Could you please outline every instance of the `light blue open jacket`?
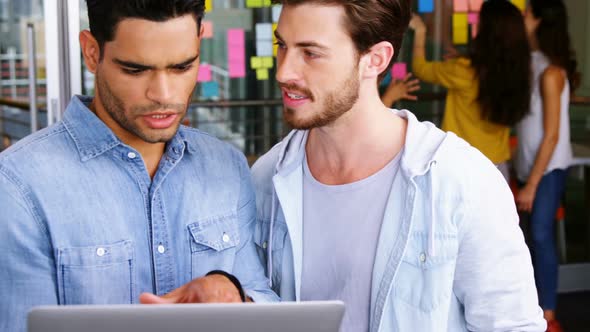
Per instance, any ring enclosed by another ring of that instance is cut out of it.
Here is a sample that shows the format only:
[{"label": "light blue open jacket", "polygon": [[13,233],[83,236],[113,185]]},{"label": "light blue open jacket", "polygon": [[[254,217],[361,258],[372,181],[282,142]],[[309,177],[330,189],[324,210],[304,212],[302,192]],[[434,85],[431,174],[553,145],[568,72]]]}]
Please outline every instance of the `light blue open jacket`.
[{"label": "light blue open jacket", "polygon": [[[378,242],[372,277],[370,312],[370,331],[388,332],[393,331],[545,331],[546,324],[538,305],[530,256],[518,224],[518,217],[512,195],[504,179],[491,162],[475,149],[453,134],[443,132],[430,123],[419,122],[411,112],[392,110],[409,122],[399,174],[395,181],[402,190],[390,193]],[[299,300],[303,254],[302,235],[302,167],[308,131],[295,130],[256,162],[252,170],[257,196],[257,223],[254,236],[259,255],[264,262],[274,290],[285,300]],[[356,250],[352,242],[349,250]]]}]

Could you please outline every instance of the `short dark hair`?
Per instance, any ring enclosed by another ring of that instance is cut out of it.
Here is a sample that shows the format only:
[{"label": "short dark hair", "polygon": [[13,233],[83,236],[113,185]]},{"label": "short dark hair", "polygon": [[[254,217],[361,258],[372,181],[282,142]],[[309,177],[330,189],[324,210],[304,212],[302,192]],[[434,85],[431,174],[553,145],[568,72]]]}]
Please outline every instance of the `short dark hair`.
[{"label": "short dark hair", "polygon": [[379,75],[379,80],[383,79],[393,64],[400,51],[404,33],[406,32],[411,16],[411,0],[273,0],[274,3],[296,6],[302,4],[335,5],[343,7],[346,13],[346,20],[344,24],[355,46],[359,55],[365,54],[373,45],[383,41],[387,41],[391,43],[395,51],[395,53],[387,69]]},{"label": "short dark hair", "polygon": [[197,25],[197,34],[200,30],[200,26],[204,13],[204,0],[86,0],[87,5],[90,30],[100,47],[101,57],[103,53],[103,47],[105,43],[113,40],[117,26],[123,20],[129,18],[135,18],[158,22],[162,22],[189,14],[194,15]]}]

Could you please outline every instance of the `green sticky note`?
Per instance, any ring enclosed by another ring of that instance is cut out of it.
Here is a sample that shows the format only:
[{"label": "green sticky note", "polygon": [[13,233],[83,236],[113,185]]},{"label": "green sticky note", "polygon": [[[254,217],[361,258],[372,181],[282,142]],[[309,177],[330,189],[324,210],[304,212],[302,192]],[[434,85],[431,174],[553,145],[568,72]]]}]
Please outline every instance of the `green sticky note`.
[{"label": "green sticky note", "polygon": [[273,57],[262,57],[262,64],[261,68],[265,68],[268,69],[272,68],[274,64],[273,59]]},{"label": "green sticky note", "polygon": [[256,70],[257,80],[268,80],[269,78],[269,71],[266,69],[258,69]]},{"label": "green sticky note", "polygon": [[258,57],[251,57],[251,68],[254,69],[258,69],[263,67],[263,63],[262,58]]},{"label": "green sticky note", "polygon": [[246,7],[249,8],[258,8],[262,7],[263,3],[263,0],[246,0]]}]

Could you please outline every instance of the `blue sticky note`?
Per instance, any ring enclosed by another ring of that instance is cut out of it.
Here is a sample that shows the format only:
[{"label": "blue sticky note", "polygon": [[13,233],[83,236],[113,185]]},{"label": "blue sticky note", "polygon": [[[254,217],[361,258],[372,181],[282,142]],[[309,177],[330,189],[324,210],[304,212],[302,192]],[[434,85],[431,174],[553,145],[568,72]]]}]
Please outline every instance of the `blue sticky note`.
[{"label": "blue sticky note", "polygon": [[211,82],[205,82],[201,83],[201,94],[202,98],[206,99],[209,98],[214,98],[219,97],[219,86],[218,82],[214,81],[209,81]]},{"label": "blue sticky note", "polygon": [[430,13],[434,11],[434,0],[419,0],[418,5],[418,12],[421,13]]}]

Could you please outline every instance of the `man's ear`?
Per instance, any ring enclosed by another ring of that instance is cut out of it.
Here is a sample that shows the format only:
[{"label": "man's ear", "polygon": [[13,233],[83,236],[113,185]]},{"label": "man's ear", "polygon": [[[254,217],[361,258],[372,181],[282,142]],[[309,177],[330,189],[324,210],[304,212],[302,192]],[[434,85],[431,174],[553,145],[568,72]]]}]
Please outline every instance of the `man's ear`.
[{"label": "man's ear", "polygon": [[97,67],[100,61],[100,47],[97,41],[94,37],[89,30],[84,30],[80,32],[79,39],[81,47],[82,54],[87,68],[91,73],[96,74]]},{"label": "man's ear", "polygon": [[382,72],[386,70],[391,61],[393,57],[395,52],[393,47],[391,43],[386,41],[382,41],[372,46],[367,53],[363,55],[364,61],[360,60],[363,66],[363,77],[368,78],[378,77]]}]

